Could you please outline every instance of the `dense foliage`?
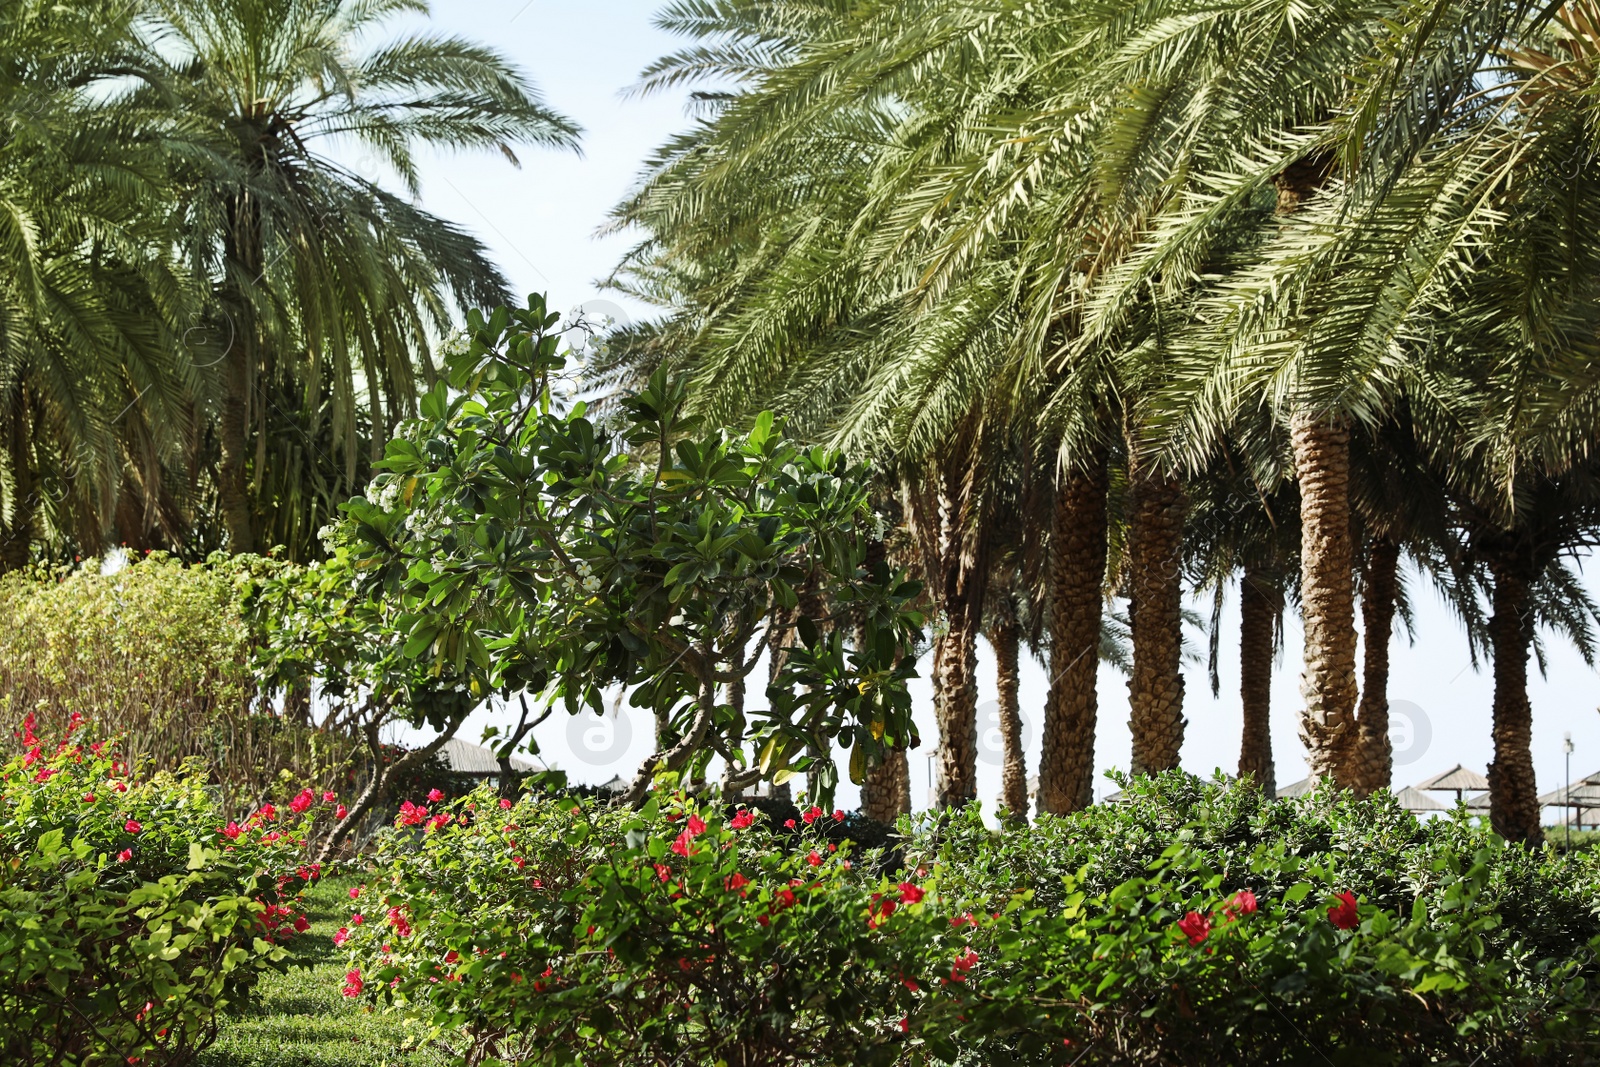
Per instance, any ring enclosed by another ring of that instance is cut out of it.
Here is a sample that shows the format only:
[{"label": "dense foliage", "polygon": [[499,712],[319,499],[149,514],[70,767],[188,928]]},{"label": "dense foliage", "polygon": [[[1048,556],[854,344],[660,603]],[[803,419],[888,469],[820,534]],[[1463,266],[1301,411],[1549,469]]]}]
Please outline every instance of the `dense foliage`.
[{"label": "dense foliage", "polygon": [[[909,746],[913,732],[906,682],[913,674],[922,618],[912,607],[922,588],[868,555],[881,530],[869,504],[867,472],[831,450],[804,448],[787,438],[769,412],[744,433],[700,429],[683,414],[684,390],[663,375],[616,401],[622,413],[614,433],[592,421],[584,403],[562,406],[551,385],[565,363],[555,316],[534,296],[527,308],[470,314],[470,342],[449,357],[448,373],[388,447],[368,495],[345,505],[346,520],[328,533],[334,556],[324,565],[288,579],[264,581],[252,598],[268,632],[268,656],[284,682],[320,678],[367,708],[370,723],[388,714],[448,732],[491,695],[535,694],[572,714],[603,711],[602,689],[620,685],[657,719],[657,750],[638,771],[628,795],[638,801],[656,771],[704,773],[712,756],[722,756],[737,788],[807,770],[818,793],[832,792],[833,760],[814,758],[836,738],[852,749],[851,774],[857,781],[892,748]],[[751,674],[763,644],[787,626],[801,638],[772,671],[766,721],[750,725],[725,692]],[[525,720],[501,746],[508,752],[533,724]]]},{"label": "dense foliage", "polygon": [[564,797],[507,802],[488,793],[405,807],[336,939],[352,952],[345,995],[370,996],[427,1025],[461,1063],[764,1064],[971,1063],[1280,1063],[1301,1053],[1339,1063],[1581,1062],[1600,1048],[1592,984],[1597,938],[1593,863],[1525,852],[1464,823],[1421,826],[1391,805],[1325,795],[1269,804],[1248,786],[1204,785],[1174,774],[1093,815],[1043,820],[1038,830],[992,833],[975,816],[911,826],[904,868],[822,833],[845,815],[809,808],[799,822],[777,828],[748,809],[659,792],[639,811],[604,810]]},{"label": "dense foliage", "polygon": [[20,730],[24,750],[0,770],[0,971],[0,1053],[8,1064],[183,1064],[215,1039],[224,1010],[241,1002],[260,973],[285,959],[283,946],[306,928],[297,895],[321,873],[300,860],[304,826],[333,802],[304,790],[282,813],[265,804],[241,825],[225,818],[192,768],[149,775],[125,762],[112,742],[88,741],[76,715],[56,741],[35,735],[31,719]]}]

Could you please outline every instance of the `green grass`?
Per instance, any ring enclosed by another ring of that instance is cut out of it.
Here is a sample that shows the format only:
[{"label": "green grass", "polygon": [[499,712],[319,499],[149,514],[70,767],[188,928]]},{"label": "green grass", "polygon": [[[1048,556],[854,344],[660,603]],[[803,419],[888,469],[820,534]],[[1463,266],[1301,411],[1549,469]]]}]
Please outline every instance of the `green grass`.
[{"label": "green grass", "polygon": [[432,1049],[417,1049],[399,1020],[341,996],[346,967],[344,954],[332,944],[332,936],[349,912],[348,890],[355,882],[351,879],[330,878],[310,890],[305,898],[312,929],[296,938],[293,963],[286,973],[269,975],[260,982],[250,1003],[224,1023],[218,1042],[198,1058],[198,1067],[436,1067],[446,1060]]}]

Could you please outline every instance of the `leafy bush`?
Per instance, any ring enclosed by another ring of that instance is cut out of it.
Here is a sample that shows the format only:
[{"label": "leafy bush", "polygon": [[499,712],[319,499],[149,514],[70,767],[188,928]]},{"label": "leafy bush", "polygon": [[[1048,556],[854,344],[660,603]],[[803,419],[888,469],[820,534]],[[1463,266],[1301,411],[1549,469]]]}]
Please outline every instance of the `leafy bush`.
[{"label": "leafy bush", "polygon": [[189,767],[139,780],[107,744],[82,742],[76,718],[53,752],[26,721],[21,731],[26,750],[0,771],[0,973],[0,1044],[6,1064],[183,1064],[215,1038],[220,1010],[242,998],[259,972],[283,959],[282,944],[304,926],[296,896],[320,872],[297,864],[306,812],[326,805],[304,793],[287,813],[263,807],[243,826],[223,823],[201,776]]},{"label": "leafy bush", "polygon": [[205,565],[191,566],[157,553],[113,572],[95,565],[14,572],[0,578],[0,724],[12,730],[29,714],[47,730],[60,731],[73,713],[92,714],[98,727],[121,738],[130,759],[173,771],[188,758],[201,758],[213,783],[224,787],[224,801],[236,811],[272,796],[288,778],[334,784],[350,772],[351,740],[272,713],[259,698],[251,669],[256,640],[240,609],[241,586],[251,575],[280,569],[282,565],[260,557],[215,557]]},{"label": "leafy bush", "polygon": [[711,1064],[1274,1063],[1297,1055],[1340,1063],[1583,1062],[1596,1051],[1592,917],[1554,938],[1576,909],[1600,906],[1592,865],[1573,870],[1466,825],[1420,826],[1388,805],[1324,796],[1279,806],[1232,787],[1174,777],[1136,788],[1131,803],[995,835],[973,814],[905,829],[907,868],[886,875],[879,857],[827,840],[836,819],[812,809],[793,827],[773,827],[763,815],[659,794],[636,813],[571,801],[523,801],[506,810],[486,790],[454,803],[411,806],[381,848],[378,874],[338,938],[352,953],[346,995],[373,997],[430,1026],[462,1063]]}]

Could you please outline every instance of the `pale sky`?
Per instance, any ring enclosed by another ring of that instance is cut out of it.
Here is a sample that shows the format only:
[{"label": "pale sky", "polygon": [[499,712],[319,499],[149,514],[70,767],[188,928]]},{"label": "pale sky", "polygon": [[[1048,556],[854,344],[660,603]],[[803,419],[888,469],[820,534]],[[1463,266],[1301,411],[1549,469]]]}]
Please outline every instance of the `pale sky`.
[{"label": "pale sky", "polygon": [[[649,311],[597,286],[629,246],[627,237],[595,238],[607,212],[633,184],[646,157],[673,132],[687,125],[686,92],[642,99],[622,97],[645,65],[681,44],[651,25],[658,4],[644,0],[590,0],[582,5],[523,0],[449,0],[434,5],[433,28],[491,43],[528,71],[551,105],[585,126],[582,157],[526,149],[520,171],[498,156],[478,155],[424,161],[423,206],[472,230],[486,242],[518,292],[547,291],[554,311],[605,300],[599,309],[636,318]],[[1491,680],[1486,663],[1473,671],[1463,628],[1419,575],[1410,576],[1417,603],[1417,643],[1394,637],[1390,696],[1395,708],[1396,786],[1415,783],[1460,763],[1482,773],[1491,755]],[[1600,690],[1594,673],[1571,648],[1551,637],[1548,681],[1533,671],[1534,755],[1541,793],[1557,788],[1564,779],[1563,734],[1570,731],[1577,750],[1571,761],[1574,780],[1600,770]],[[1236,597],[1223,621],[1222,696],[1213,700],[1203,663],[1188,670],[1183,766],[1196,774],[1235,770],[1240,744]],[[642,714],[622,728],[587,717],[569,723],[560,712],[537,733],[544,759],[583,783],[630,775],[650,750],[649,722]],[[1296,728],[1300,650],[1298,621],[1291,616],[1274,686],[1274,746],[1279,784],[1303,778],[1306,764]],[[1126,683],[1108,667],[1101,672],[1097,767],[1127,767],[1131,743]],[[985,650],[980,670],[987,720],[981,740],[980,797],[991,809],[1000,785],[998,733],[993,729],[994,663]],[[928,762],[937,738],[926,681],[915,688],[923,748],[912,755],[913,795],[918,808],[928,804]],[[1030,727],[1029,772],[1035,775],[1046,674],[1028,659],[1022,689],[1023,712]],[[459,735],[476,742],[482,724],[501,718],[484,712]],[[839,799],[854,804],[855,790],[846,784]],[[764,704],[756,688],[749,706]],[[1101,795],[1116,788],[1101,780]]]}]

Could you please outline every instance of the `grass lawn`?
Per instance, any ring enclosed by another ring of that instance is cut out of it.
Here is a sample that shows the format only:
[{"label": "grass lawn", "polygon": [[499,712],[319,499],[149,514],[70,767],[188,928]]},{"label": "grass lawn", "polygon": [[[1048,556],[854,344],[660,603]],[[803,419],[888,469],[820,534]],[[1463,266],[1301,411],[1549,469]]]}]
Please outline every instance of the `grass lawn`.
[{"label": "grass lawn", "polygon": [[355,879],[332,878],[311,889],[305,897],[312,929],[295,940],[294,963],[286,973],[269,975],[259,983],[253,1001],[225,1023],[217,1043],[197,1060],[199,1067],[432,1067],[445,1061],[432,1050],[408,1048],[408,1035],[396,1018],[372,1011],[340,995],[345,967],[344,954],[333,946],[332,936],[349,912],[348,891]]}]

